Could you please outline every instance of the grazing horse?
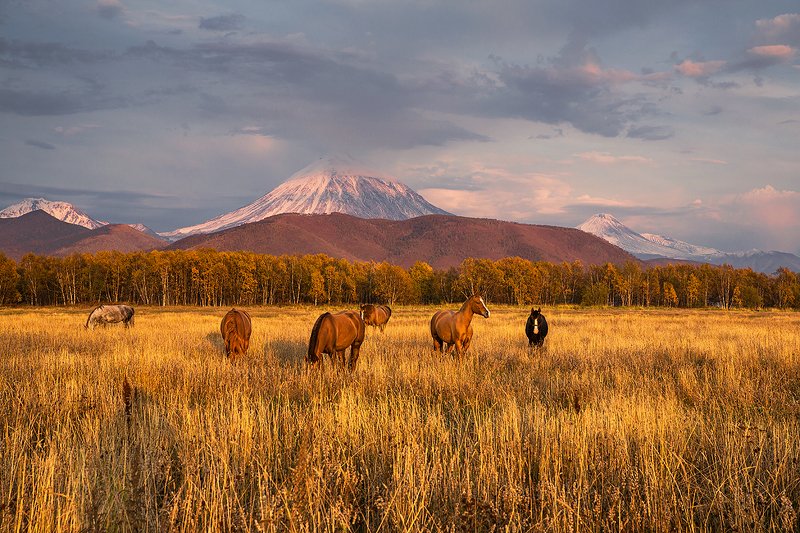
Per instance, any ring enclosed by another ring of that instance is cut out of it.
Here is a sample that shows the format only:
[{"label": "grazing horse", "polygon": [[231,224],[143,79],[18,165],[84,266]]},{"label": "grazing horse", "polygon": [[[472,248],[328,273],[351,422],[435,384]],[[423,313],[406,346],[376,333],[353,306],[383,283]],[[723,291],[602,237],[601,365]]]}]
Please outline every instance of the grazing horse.
[{"label": "grazing horse", "polygon": [[233,360],[235,355],[245,355],[249,347],[249,342],[252,330],[250,314],[245,311],[232,308],[223,318],[220,325],[220,329],[224,343],[226,356]]},{"label": "grazing horse", "polygon": [[479,314],[485,318],[489,317],[490,313],[481,296],[476,294],[468,299],[457,312],[445,310],[436,312],[431,319],[430,328],[435,351],[447,353],[455,346],[455,356],[461,356],[466,352],[470,345],[473,333],[471,323],[474,313]]},{"label": "grazing horse", "polygon": [[366,325],[377,327],[383,332],[391,316],[392,312],[391,307],[384,305],[365,304],[360,306],[361,312],[361,317]]},{"label": "grazing horse", "polygon": [[350,371],[354,371],[359,355],[360,347],[364,340],[365,334],[365,324],[358,312],[348,310],[335,313],[326,312],[318,317],[312,329],[309,343],[308,352],[305,359],[307,363],[314,364],[322,361],[322,354],[327,354],[332,357],[336,356],[344,366],[346,348],[351,347],[350,360],[346,365]]},{"label": "grazing horse", "polygon": [[93,330],[98,325],[105,325],[111,323],[117,323],[122,322],[128,328],[134,324],[134,308],[127,305],[99,305],[90,312],[84,327]]},{"label": "grazing horse", "polygon": [[543,346],[545,338],[548,333],[548,324],[543,314],[541,314],[541,309],[532,308],[530,315],[527,320],[525,328],[525,333],[529,340],[529,346],[534,346],[538,348]]}]

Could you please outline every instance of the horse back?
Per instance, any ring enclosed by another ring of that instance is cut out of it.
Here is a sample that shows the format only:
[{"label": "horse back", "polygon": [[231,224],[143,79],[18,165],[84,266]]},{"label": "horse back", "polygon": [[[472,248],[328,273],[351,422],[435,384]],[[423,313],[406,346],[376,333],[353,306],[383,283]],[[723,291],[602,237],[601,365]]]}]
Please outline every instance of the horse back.
[{"label": "horse back", "polygon": [[334,338],[331,346],[336,350],[339,351],[355,344],[359,345],[363,342],[365,334],[365,323],[357,312],[347,310],[332,314],[330,316],[334,326]]}]

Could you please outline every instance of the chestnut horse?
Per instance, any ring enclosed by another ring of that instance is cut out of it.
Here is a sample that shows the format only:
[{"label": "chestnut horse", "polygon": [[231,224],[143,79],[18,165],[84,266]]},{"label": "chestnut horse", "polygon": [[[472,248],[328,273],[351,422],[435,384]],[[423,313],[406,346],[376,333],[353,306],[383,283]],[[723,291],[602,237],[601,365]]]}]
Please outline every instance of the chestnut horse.
[{"label": "chestnut horse", "polygon": [[391,307],[384,305],[365,304],[360,307],[361,311],[361,317],[364,321],[365,325],[374,326],[379,328],[381,332],[383,332],[391,316],[392,312]]},{"label": "chestnut horse", "polygon": [[485,318],[489,317],[490,313],[481,296],[475,294],[466,301],[457,312],[444,310],[436,312],[431,319],[430,328],[434,346],[434,351],[442,352],[444,347],[444,353],[449,353],[455,346],[455,356],[461,356],[466,352],[470,345],[473,333],[471,323],[474,313],[479,314]]},{"label": "chestnut horse", "polygon": [[351,348],[349,361],[346,365],[350,371],[354,371],[359,355],[360,347],[364,340],[365,334],[365,325],[359,314],[354,311],[347,310],[336,313],[326,312],[319,316],[312,329],[309,343],[308,352],[305,359],[307,363],[314,364],[322,361],[322,354],[327,354],[332,357],[336,356],[345,366],[345,352],[347,348]]},{"label": "chestnut horse", "polygon": [[249,342],[252,328],[250,315],[245,311],[232,308],[223,318],[220,327],[220,329],[225,346],[225,352],[227,356],[233,359],[235,355],[245,355],[249,347]]}]

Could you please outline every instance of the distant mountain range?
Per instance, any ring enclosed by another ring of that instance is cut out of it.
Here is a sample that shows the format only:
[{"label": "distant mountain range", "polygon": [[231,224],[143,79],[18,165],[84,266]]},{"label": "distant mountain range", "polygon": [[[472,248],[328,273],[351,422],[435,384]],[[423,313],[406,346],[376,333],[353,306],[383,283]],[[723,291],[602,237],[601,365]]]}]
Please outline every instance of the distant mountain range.
[{"label": "distant mountain range", "polygon": [[402,183],[389,176],[363,167],[351,159],[329,157],[320,160],[300,170],[279,186],[255,201],[230,213],[223,214],[201,224],[182,228],[161,235],[172,240],[196,234],[206,234],[262,220],[275,215],[286,213],[317,214],[343,213],[366,219],[402,220],[430,214],[450,214],[428,202],[420,195]]},{"label": "distant mountain range", "polygon": [[166,248],[170,239],[169,249],[213,248],[219,250],[245,250],[270,254],[323,253],[352,260],[387,261],[407,267],[421,259],[440,269],[457,265],[467,257],[497,259],[510,256],[557,262],[579,260],[586,264],[619,263],[636,259],[658,263],[681,261],[730,265],[770,273],[782,266],[800,272],[800,258],[792,254],[772,251],[725,252],[656,234],[638,233],[609,214],[596,214],[575,229],[460,217],[445,212],[390,176],[363,167],[349,158],[326,158],[309,165],[267,194],[248,205],[200,224],[158,234],[141,224],[112,224],[94,219],[68,203],[29,198],[0,211],[0,251],[18,260],[27,251],[49,256],[105,250],[134,251]]},{"label": "distant mountain range", "polygon": [[20,202],[7,207],[0,212],[0,218],[15,218],[34,211],[40,210],[45,212],[57,219],[68,223],[81,226],[90,229],[96,229],[109,223],[109,222],[99,221],[92,218],[84,212],[76,208],[71,203],[60,201],[50,201],[43,198],[26,198]]},{"label": "distant mountain range", "polygon": [[106,250],[114,250],[122,252],[145,251],[163,248],[167,243],[162,239],[156,238],[141,232],[125,224],[108,224],[92,229],[59,220],[42,210],[36,210],[17,217],[0,219],[0,251],[17,261],[27,253],[34,253],[38,255],[64,256],[76,253],[93,253]]},{"label": "distant mountain range", "polygon": [[800,271],[800,257],[793,254],[783,252],[754,250],[734,252],[725,252],[714,248],[695,245],[686,242],[656,234],[638,233],[627,226],[610,214],[598,214],[591,217],[577,227],[583,231],[593,234],[627,251],[642,260],[652,260],[662,262],[663,259],[670,259],[721,265],[728,264],[737,268],[751,268],[758,272],[772,273],[782,266],[795,271]]}]

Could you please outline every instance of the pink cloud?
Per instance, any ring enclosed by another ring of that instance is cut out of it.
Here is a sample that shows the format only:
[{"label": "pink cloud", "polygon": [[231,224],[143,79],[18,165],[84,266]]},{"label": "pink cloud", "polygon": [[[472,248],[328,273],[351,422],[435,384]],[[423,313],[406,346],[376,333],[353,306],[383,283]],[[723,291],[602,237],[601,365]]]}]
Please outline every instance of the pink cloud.
[{"label": "pink cloud", "polygon": [[791,46],[785,45],[766,45],[762,46],[757,46],[749,49],[748,52],[755,55],[762,57],[784,60],[789,60],[794,55],[795,51]]},{"label": "pink cloud", "polygon": [[679,73],[687,77],[694,78],[700,78],[708,76],[715,73],[725,66],[726,62],[724,61],[715,61],[697,62],[687,59],[675,66],[675,70]]},{"label": "pink cloud", "polygon": [[761,188],[754,189],[725,199],[721,202],[725,212],[736,218],[742,216],[748,217],[752,222],[758,222],[766,226],[777,229],[800,226],[800,192],[789,190],[778,190],[771,185],[767,185]]},{"label": "pink cloud", "polygon": [[726,161],[717,159],[703,158],[692,158],[689,160],[696,162],[711,164],[720,165],[726,165],[729,163]]},{"label": "pink cloud", "polygon": [[653,162],[652,159],[640,156],[633,156],[629,155],[621,156],[616,156],[607,152],[592,151],[573,154],[579,159],[592,163],[606,165],[625,163],[649,164]]},{"label": "pink cloud", "polygon": [[794,13],[790,14],[783,14],[770,19],[761,19],[756,21],[756,27],[763,36],[767,38],[776,38],[796,30],[800,30],[800,14]]}]

